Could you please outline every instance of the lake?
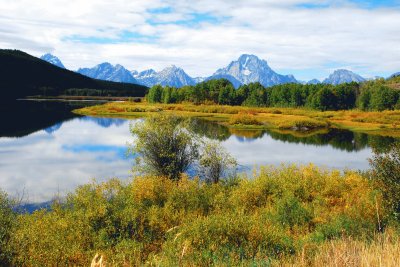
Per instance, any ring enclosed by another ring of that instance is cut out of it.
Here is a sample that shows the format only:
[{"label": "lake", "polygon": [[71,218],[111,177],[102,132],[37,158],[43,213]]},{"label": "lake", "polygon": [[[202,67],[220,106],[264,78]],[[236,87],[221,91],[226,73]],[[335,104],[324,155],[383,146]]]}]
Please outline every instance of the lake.
[{"label": "lake", "polygon": [[[129,130],[129,124],[135,120],[104,118],[82,117],[71,114],[72,109],[91,104],[90,102],[47,102],[20,101],[0,107],[2,125],[0,129],[0,187],[12,196],[20,198],[29,203],[42,203],[50,200],[57,196],[63,196],[72,191],[78,186],[93,181],[105,181],[114,177],[129,179],[134,160],[132,155],[127,155],[127,143],[133,140]],[[240,171],[249,172],[259,165],[288,163],[307,164],[311,162],[319,166],[328,168],[365,170],[369,167],[368,160],[372,155],[372,148],[384,149],[393,142],[394,138],[369,135],[340,130],[332,130],[316,134],[304,133],[300,134],[280,133],[269,131],[244,131],[232,130],[217,124],[200,120],[194,120],[192,125],[196,132],[209,138],[220,140],[225,148],[238,160]]]}]

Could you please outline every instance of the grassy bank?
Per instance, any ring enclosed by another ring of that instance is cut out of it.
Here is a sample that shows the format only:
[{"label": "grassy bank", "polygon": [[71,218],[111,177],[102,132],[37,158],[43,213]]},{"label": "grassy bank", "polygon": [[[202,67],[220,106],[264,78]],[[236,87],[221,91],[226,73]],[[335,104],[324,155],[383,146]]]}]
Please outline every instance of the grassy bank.
[{"label": "grassy bank", "polygon": [[[217,184],[208,184],[195,179],[191,180],[184,177],[178,182],[152,176],[135,178],[126,183],[116,179],[100,184],[95,183],[82,186],[69,195],[65,203],[55,203],[51,210],[42,210],[29,214],[15,215],[12,226],[8,227],[8,242],[1,252],[8,256],[12,264],[18,266],[88,266],[96,253],[101,254],[110,266],[137,266],[142,265],[175,266],[244,265],[265,266],[301,264],[305,266],[333,266],[333,260],[343,262],[350,260],[358,267],[358,262],[376,262],[377,257],[386,257],[384,262],[399,263],[398,235],[395,231],[378,233],[387,226],[386,214],[381,195],[372,182],[355,172],[326,171],[310,165],[301,167],[292,166],[270,167],[261,168],[258,174],[248,178],[244,176]],[[397,253],[389,256],[390,252]]]},{"label": "grassy bank", "polygon": [[121,102],[119,103],[108,103],[103,105],[88,107],[73,111],[82,115],[101,116],[126,117],[139,117],[154,112],[165,112],[172,113],[183,116],[199,117],[214,121],[232,127],[240,129],[270,129],[300,131],[307,131],[326,128],[338,128],[347,129],[358,132],[363,132],[396,137],[400,136],[400,111],[365,112],[356,110],[342,111],[328,111],[324,112],[307,109],[293,108],[256,108],[236,106],[208,105],[178,104],[160,104]]}]

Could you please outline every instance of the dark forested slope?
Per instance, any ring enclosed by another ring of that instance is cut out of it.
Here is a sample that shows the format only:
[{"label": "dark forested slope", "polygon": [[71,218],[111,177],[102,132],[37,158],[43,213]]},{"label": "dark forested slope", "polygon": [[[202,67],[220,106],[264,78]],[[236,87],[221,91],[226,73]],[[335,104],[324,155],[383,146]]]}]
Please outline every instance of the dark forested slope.
[{"label": "dark forested slope", "polygon": [[96,80],[68,70],[62,69],[19,50],[6,50],[0,49],[0,91],[1,93],[0,100],[9,100],[29,96],[36,95],[55,96],[65,94],[67,89],[77,89],[67,91],[72,91],[76,94],[86,95],[86,92],[95,92],[99,95],[134,96],[144,96],[148,88],[141,85]]}]

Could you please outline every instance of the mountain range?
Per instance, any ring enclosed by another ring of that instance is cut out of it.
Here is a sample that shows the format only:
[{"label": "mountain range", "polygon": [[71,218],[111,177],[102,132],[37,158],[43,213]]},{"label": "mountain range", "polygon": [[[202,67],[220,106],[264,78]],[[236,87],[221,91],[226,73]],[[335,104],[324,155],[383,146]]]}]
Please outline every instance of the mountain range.
[{"label": "mountain range", "polygon": [[[181,87],[188,85],[194,85],[205,80],[224,78],[228,80],[237,88],[244,84],[258,82],[267,87],[287,83],[294,83],[317,84],[322,82],[314,78],[307,82],[300,82],[292,75],[285,75],[279,74],[270,68],[266,60],[263,60],[254,55],[243,54],[236,60],[231,62],[228,66],[218,69],[214,74],[209,77],[201,77],[191,78],[183,69],[173,65],[158,72],[152,69],[145,70],[140,72],[136,70],[130,71],[118,64],[114,66],[109,63],[103,63],[91,68],[80,68],[77,72],[92,78],[110,81],[140,84],[149,87],[158,84],[165,86]],[[334,71],[329,77],[323,80],[322,83],[335,85],[352,82],[364,82],[366,79],[351,71],[343,69],[339,69]],[[56,57],[50,54],[45,54],[42,59],[58,66],[63,66],[60,60]]]}]

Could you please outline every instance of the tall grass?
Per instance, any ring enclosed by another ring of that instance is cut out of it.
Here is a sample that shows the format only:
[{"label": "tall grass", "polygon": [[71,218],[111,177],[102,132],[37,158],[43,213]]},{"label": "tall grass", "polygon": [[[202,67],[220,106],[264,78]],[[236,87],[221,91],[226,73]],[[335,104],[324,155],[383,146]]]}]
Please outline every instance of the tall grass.
[{"label": "tall grass", "polygon": [[400,266],[400,244],[399,235],[392,230],[387,230],[386,233],[377,235],[369,242],[357,240],[348,237],[323,243],[320,247],[312,248],[317,250],[311,253],[304,248],[296,257],[284,262],[274,262],[273,265],[286,267],[293,266],[304,267],[313,266],[317,267],[321,266],[332,267],[358,266],[395,267]]}]

